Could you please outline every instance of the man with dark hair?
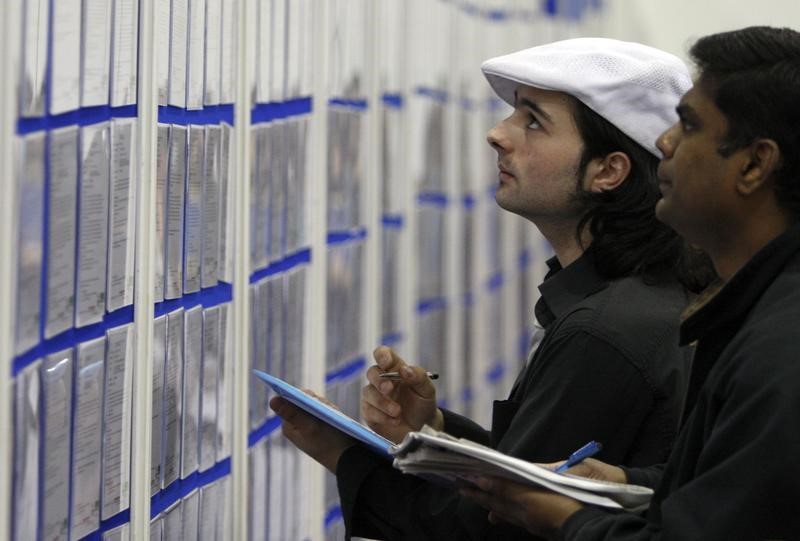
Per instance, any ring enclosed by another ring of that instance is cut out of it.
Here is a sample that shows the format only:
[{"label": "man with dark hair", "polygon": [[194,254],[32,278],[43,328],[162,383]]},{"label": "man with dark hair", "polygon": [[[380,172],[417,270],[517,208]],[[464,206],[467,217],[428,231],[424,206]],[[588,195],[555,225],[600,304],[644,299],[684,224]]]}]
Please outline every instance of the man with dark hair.
[{"label": "man with dark hair", "polygon": [[[602,458],[642,466],[666,459],[675,436],[688,372],[688,354],[677,346],[678,317],[688,301],[676,269],[682,266],[685,250],[678,236],[655,218],[654,207],[658,199],[655,137],[675,120],[674,109],[681,94],[692,85],[687,68],[674,56],[642,45],[605,39],[585,38],[552,43],[489,60],[481,67],[495,92],[515,110],[488,133],[488,141],[498,154],[499,182],[495,196],[499,207],[533,221],[555,250],[534,312],[545,333],[506,400],[495,402],[491,432],[465,418],[437,407],[434,387],[420,367],[409,366],[388,348],[377,348],[362,399],[362,416],[373,429],[395,441],[426,424],[527,460],[555,461],[593,439],[603,443]],[[347,535],[395,539],[514,539],[529,536],[521,528],[489,524],[484,511],[456,492],[395,471],[387,461],[323,426],[282,400],[274,399],[270,404],[284,420],[284,435],[337,475]],[[400,371],[401,382],[380,380],[383,371]]]},{"label": "man with dark hair", "polygon": [[755,27],[703,37],[689,51],[700,72],[696,83],[676,107],[681,120],[659,137],[658,146],[664,155],[658,171],[663,195],[655,210],[659,218],[709,254],[721,279],[691,306],[681,327],[681,343],[697,343],[680,434],[665,465],[644,468],[616,468],[593,460],[575,472],[653,487],[656,491],[646,515],[610,513],[561,496],[494,479],[481,480],[481,491],[465,491],[491,510],[493,520],[509,520],[533,532],[568,539],[797,539],[800,534],[800,358],[800,159],[797,127],[800,123],[800,33],[787,29]]}]

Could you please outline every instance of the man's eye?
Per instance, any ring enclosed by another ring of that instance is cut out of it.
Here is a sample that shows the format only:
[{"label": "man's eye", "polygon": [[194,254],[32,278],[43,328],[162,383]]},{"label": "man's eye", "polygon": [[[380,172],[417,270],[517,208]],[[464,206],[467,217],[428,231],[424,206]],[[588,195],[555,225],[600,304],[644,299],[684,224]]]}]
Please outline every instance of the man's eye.
[{"label": "man's eye", "polygon": [[528,120],[529,120],[527,127],[530,129],[537,129],[541,128],[541,124],[540,123],[536,118],[531,115],[530,115]]}]

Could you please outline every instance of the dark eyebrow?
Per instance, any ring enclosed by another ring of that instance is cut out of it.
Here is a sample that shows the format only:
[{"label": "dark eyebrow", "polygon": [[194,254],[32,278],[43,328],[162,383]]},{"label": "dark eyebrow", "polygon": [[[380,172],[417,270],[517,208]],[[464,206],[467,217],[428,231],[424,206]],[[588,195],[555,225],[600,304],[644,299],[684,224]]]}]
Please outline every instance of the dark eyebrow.
[{"label": "dark eyebrow", "polygon": [[530,99],[525,97],[520,98],[515,91],[515,100],[516,106],[524,106],[528,108],[533,112],[541,116],[546,120],[552,124],[552,119],[537,103]]},{"label": "dark eyebrow", "polygon": [[680,103],[675,109],[679,117],[690,116],[695,116],[695,113],[692,107],[684,103]]}]

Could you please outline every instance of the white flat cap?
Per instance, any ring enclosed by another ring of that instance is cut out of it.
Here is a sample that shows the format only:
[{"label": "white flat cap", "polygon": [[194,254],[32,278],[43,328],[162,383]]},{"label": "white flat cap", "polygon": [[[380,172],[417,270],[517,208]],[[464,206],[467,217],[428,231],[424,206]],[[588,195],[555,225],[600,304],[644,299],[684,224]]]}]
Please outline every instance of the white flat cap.
[{"label": "white flat cap", "polygon": [[662,156],[655,144],[656,138],[677,120],[675,109],[682,95],[692,87],[692,81],[688,68],[679,58],[664,51],[636,43],[603,38],[579,38],[555,42],[527,49],[485,61],[481,69],[493,89],[501,99],[513,106],[515,89],[521,84],[546,90],[560,91],[572,95],[655,155]]}]

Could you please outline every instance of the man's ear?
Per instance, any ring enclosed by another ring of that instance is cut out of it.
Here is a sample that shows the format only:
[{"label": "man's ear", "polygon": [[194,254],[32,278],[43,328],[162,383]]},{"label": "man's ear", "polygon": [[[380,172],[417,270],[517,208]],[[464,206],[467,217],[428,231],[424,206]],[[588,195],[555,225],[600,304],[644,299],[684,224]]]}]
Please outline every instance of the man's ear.
[{"label": "man's ear", "polygon": [[601,159],[599,158],[591,161],[587,168],[587,184],[586,189],[591,192],[596,193],[613,190],[625,181],[631,170],[631,164],[630,159],[627,154],[618,151],[610,153]]},{"label": "man's ear", "polygon": [[782,159],[780,148],[774,140],[765,138],[757,140],[743,150],[745,153],[740,177],[736,185],[737,191],[742,195],[748,195],[754,192],[764,185],[781,165]]}]

